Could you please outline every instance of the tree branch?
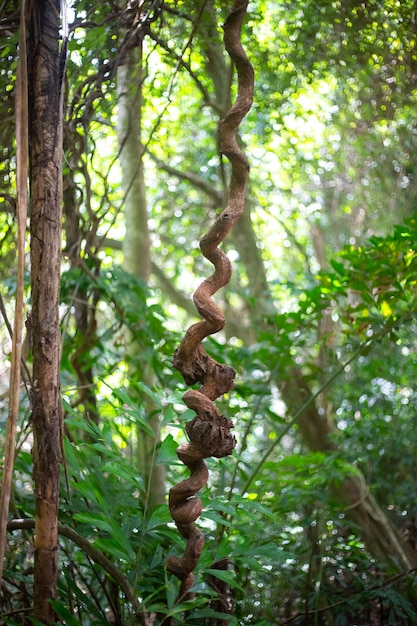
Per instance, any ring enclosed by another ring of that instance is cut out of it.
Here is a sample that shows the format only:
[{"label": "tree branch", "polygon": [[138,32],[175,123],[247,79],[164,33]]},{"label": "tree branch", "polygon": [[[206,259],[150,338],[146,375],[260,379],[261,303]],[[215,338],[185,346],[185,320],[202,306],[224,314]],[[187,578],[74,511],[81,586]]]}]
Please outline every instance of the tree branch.
[{"label": "tree branch", "polygon": [[153,154],[148,150],[148,154],[158,167],[169,174],[177,177],[190,183],[202,191],[208,196],[214,200],[217,206],[222,206],[223,202],[223,197],[222,193],[215,189],[212,183],[210,183],[199,176],[192,172],[180,170],[167,164]]},{"label": "tree branch", "polygon": [[189,63],[184,60],[184,58],[178,55],[160,38],[156,34],[149,30],[148,35],[154,40],[156,44],[167,52],[171,58],[176,59],[177,63],[177,66],[184,68],[188,73],[203,96],[204,104],[212,109],[222,116],[223,110],[216,100],[213,99],[206,88],[192,69]]}]

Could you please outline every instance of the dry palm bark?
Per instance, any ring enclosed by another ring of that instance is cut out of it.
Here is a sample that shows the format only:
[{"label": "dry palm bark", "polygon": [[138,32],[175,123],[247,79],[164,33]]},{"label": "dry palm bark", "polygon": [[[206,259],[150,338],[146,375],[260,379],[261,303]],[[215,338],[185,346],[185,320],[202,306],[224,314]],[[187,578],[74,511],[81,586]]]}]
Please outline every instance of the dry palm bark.
[{"label": "dry palm bark", "polygon": [[214,264],[215,272],[201,284],[194,295],[194,302],[203,320],[189,328],[174,357],[174,367],[179,370],[188,385],[201,384],[200,390],[188,390],[183,397],[185,404],[196,412],[194,419],[186,425],[186,429],[190,442],[179,447],[177,451],[178,458],[191,470],[191,477],[170,489],[169,500],[170,511],[180,533],[187,541],[184,555],[180,557],[170,557],[167,562],[168,569],[181,580],[180,596],[183,600],[191,595],[189,591],[194,579],[193,571],[199,559],[204,543],[204,534],[193,524],[201,513],[202,505],[200,499],[194,495],[207,483],[208,472],[204,459],[211,456],[220,458],[231,454],[235,445],[235,439],[231,431],[233,423],[220,413],[214,401],[232,388],[235,372],[232,368],[214,361],[206,352],[201,342],[208,336],[221,330],[226,322],[224,316],[211,297],[231,279],[231,265],[229,259],[218,247],[244,211],[245,188],[249,170],[248,161],[238,145],[236,135],[240,123],[251,107],[253,99],[254,77],[253,69],[241,44],[241,29],[247,8],[248,0],[235,0],[224,26],[224,39],[225,47],[237,69],[238,81],[238,91],[236,101],[219,124],[218,135],[220,152],[229,158],[232,168],[227,205],[209,231],[200,241],[200,248],[204,256]]},{"label": "dry palm bark", "polygon": [[34,617],[43,623],[53,623],[55,616],[50,600],[56,598],[57,590],[58,512],[60,476],[62,415],[60,389],[60,334],[59,301],[61,261],[62,182],[62,124],[63,120],[62,89],[65,49],[60,49],[60,0],[39,0],[29,3],[27,19],[28,45],[28,80],[29,96],[30,196],[31,218],[30,230],[32,311],[33,384],[31,393],[33,437],[33,473],[36,507],[34,550]]}]

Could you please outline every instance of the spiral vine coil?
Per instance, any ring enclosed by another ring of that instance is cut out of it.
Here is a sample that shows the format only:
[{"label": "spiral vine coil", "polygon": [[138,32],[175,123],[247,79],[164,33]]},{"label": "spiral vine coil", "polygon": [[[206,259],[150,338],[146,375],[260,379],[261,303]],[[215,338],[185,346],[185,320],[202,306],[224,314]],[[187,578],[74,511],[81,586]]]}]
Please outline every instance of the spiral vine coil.
[{"label": "spiral vine coil", "polygon": [[249,173],[249,164],[237,142],[236,136],[239,125],[251,107],[253,101],[254,81],[254,71],[241,43],[241,30],[249,0],[234,0],[229,14],[224,25],[224,45],[237,71],[238,85],[236,101],[219,123],[218,132],[220,151],[231,162],[231,174],[228,200],[224,210],[200,241],[201,253],[214,265],[214,273],[202,282],[194,294],[195,306],[203,319],[188,329],[173,359],[173,365],[182,375],[187,385],[201,384],[200,388],[187,391],[183,397],[184,403],[197,414],[185,427],[190,442],[177,447],[177,456],[190,469],[190,477],[171,488],[169,494],[169,508],[179,532],[186,540],[186,548],[182,557],[170,557],[167,561],[167,569],[181,580],[179,598],[184,599],[192,597],[190,590],[194,579],[193,571],[197,564],[204,545],[204,534],[193,524],[201,514],[202,504],[196,494],[208,481],[208,471],[204,459],[210,457],[220,458],[231,454],[236,444],[235,438],[231,431],[234,423],[221,413],[213,401],[233,388],[235,370],[227,365],[218,363],[208,355],[201,343],[206,337],[220,331],[225,325],[225,316],[212,299],[213,295],[230,281],[232,271],[229,259],[219,248],[231,228],[244,211],[246,181]]}]

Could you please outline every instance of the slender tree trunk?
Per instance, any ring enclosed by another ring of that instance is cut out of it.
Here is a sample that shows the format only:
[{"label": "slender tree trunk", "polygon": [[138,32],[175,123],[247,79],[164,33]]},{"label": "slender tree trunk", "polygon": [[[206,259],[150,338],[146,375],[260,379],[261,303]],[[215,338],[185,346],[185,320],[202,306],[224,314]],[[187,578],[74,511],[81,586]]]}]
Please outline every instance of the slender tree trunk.
[{"label": "slender tree trunk", "polygon": [[[99,417],[91,353],[97,341],[96,328],[96,309],[98,294],[95,290],[91,299],[89,288],[81,281],[76,288],[72,303],[73,315],[76,326],[76,332],[73,343],[74,348],[71,354],[70,359],[78,380],[78,397],[72,406],[76,406],[83,412],[86,419],[99,425]],[[73,172],[70,171],[63,179],[64,188],[63,193],[64,225],[67,252],[71,268],[79,267],[81,259],[80,243],[84,235],[81,229],[76,198],[76,187],[73,178]],[[88,440],[89,434],[80,430],[80,437]],[[94,270],[99,270],[97,261]]]},{"label": "slender tree trunk", "polygon": [[60,4],[58,0],[40,0],[31,3],[28,18],[28,57],[29,113],[31,238],[32,334],[33,358],[32,419],[34,440],[33,449],[33,476],[36,502],[34,570],[34,617],[44,623],[52,623],[56,617],[49,601],[57,596],[58,505],[59,501],[61,422],[62,416],[60,390],[60,335],[59,308],[62,186],[62,110],[61,93],[62,71],[59,46],[59,20]]},{"label": "slender tree trunk", "polygon": [[28,111],[27,66],[26,39],[25,0],[22,0],[19,41],[19,56],[17,69],[15,94],[16,148],[16,168],[17,214],[18,229],[17,236],[17,279],[14,323],[12,341],[12,350],[10,376],[10,386],[9,407],[7,420],[2,482],[0,492],[0,589],[2,585],[4,558],[7,540],[7,524],[11,494],[12,490],[17,426],[20,402],[20,390],[24,305],[25,244],[26,240],[28,188]]},{"label": "slender tree trunk", "polygon": [[[142,85],[143,76],[142,67],[142,51],[140,47],[129,51],[118,71],[118,135],[122,173],[122,185],[124,193],[124,206],[126,230],[123,245],[125,269],[144,282],[148,283],[151,271],[150,238],[149,233],[143,158],[144,151],[141,139]],[[156,436],[151,437],[139,429],[137,446],[138,468],[147,487],[149,506],[165,502],[165,470],[163,466],[155,464],[155,452],[159,439],[160,420],[158,413],[149,398],[142,397],[146,409],[149,422]],[[150,387],[153,383],[153,377],[148,363],[141,357],[141,347],[134,337],[129,342],[129,355],[131,362],[129,373],[138,377]]]},{"label": "slender tree trunk", "polygon": [[123,243],[124,263],[125,269],[147,283],[151,274],[150,240],[148,225],[148,216],[144,176],[143,157],[144,148],[141,142],[142,84],[143,77],[141,49],[136,48],[130,50],[126,55],[124,62],[118,69],[118,135],[122,173],[122,184],[124,195],[124,209],[126,230]]}]

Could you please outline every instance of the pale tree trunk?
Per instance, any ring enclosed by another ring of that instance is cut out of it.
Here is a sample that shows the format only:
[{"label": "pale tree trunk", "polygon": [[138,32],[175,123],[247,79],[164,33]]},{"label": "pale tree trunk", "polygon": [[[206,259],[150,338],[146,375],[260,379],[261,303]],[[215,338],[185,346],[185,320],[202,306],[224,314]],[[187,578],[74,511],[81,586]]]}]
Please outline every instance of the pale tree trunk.
[{"label": "pale tree trunk", "polygon": [[[141,47],[129,50],[124,59],[124,63],[118,67],[118,136],[122,177],[122,186],[124,194],[125,234],[123,245],[125,269],[148,284],[151,270],[150,237],[149,233],[143,160],[143,147],[141,139],[142,82],[143,78],[141,52]],[[137,453],[138,457],[138,468],[147,488],[149,506],[165,502],[165,470],[163,466],[155,464],[155,453],[159,440],[160,418],[156,408],[148,397],[142,397],[147,413],[149,423],[155,434],[154,438],[145,434],[142,429],[138,429]],[[128,353],[134,367],[130,366],[129,375],[136,376],[151,388],[154,381],[150,366],[145,360],[140,358],[141,345],[131,336],[128,340]],[[135,372],[135,362],[139,363],[140,371]]]},{"label": "pale tree trunk", "polygon": [[[334,321],[333,321],[330,308],[322,310],[322,314],[317,323],[317,341],[319,348],[317,359],[318,371],[318,383],[320,387],[324,387],[328,374],[330,356],[330,352],[328,348],[332,342],[336,326]],[[315,256],[321,271],[327,271],[329,268],[329,263],[327,257],[326,237],[323,228],[317,224],[313,224],[310,230],[312,243],[314,248]],[[328,398],[327,388],[317,398],[317,404],[330,420],[331,419],[332,405]],[[325,199],[327,203],[331,203],[332,196],[329,194],[325,194]],[[331,204],[326,207],[326,212],[335,210]]]},{"label": "pale tree trunk", "polygon": [[52,623],[56,617],[49,600],[57,598],[58,513],[60,477],[62,416],[60,390],[60,331],[59,308],[62,186],[62,102],[61,95],[63,66],[59,48],[60,4],[58,0],[40,0],[30,3],[28,19],[29,142],[30,148],[30,197],[31,219],[30,229],[32,310],[33,384],[31,399],[32,404],[33,450],[33,474],[36,505],[34,549],[34,617],[44,623]]},{"label": "pale tree trunk", "polygon": [[[331,489],[334,496],[343,505],[346,518],[350,520],[357,526],[369,552],[380,562],[393,566],[402,572],[417,566],[417,554],[403,537],[399,530],[395,528],[369,491],[364,478],[360,473],[346,477],[342,484],[331,483]],[[273,330],[269,325],[269,317],[276,312],[269,288],[262,256],[251,221],[249,201],[244,213],[231,232],[232,239],[247,274],[251,305],[250,318],[251,329],[239,335],[243,338],[256,337],[259,331]],[[213,82],[218,107],[220,111],[230,99],[229,93],[224,93],[225,89],[230,89],[230,83],[226,80],[220,80],[218,76],[229,77],[230,71],[215,25],[212,0],[205,5],[205,20],[200,33],[200,41],[207,58],[206,69]],[[328,406],[322,416],[319,411],[319,404],[324,402],[323,393],[299,418],[298,423],[301,436],[305,445],[312,451],[332,452],[336,447],[329,436],[332,430]],[[290,413],[295,414],[306,399],[313,395],[300,369],[294,365],[292,375],[283,385],[281,380],[273,381],[279,386]],[[321,338],[328,332],[328,315],[321,324],[319,333]],[[324,253],[324,247],[318,243],[317,254]],[[323,350],[320,359],[324,360]],[[319,261],[324,262],[322,256]]]},{"label": "pale tree trunk", "polygon": [[142,68],[142,50],[138,47],[127,52],[123,63],[119,66],[117,75],[118,89],[118,119],[117,126],[122,174],[122,185],[124,194],[125,236],[123,242],[124,264],[125,269],[147,283],[151,272],[150,241],[143,162],[143,154],[144,150],[141,140],[142,88],[143,75]]}]

